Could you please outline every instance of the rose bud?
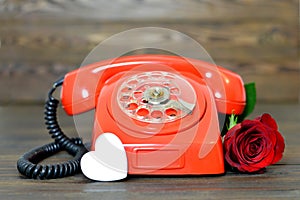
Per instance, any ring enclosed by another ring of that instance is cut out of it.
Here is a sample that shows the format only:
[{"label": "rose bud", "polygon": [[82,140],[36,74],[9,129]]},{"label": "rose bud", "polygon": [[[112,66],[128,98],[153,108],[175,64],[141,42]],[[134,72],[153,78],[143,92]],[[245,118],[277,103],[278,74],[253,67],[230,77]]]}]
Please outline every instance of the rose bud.
[{"label": "rose bud", "polygon": [[267,166],[275,163],[279,161],[282,157],[285,146],[284,140],[282,136],[278,131],[278,127],[275,120],[268,114],[263,114],[262,116],[258,117],[253,120],[245,120],[231,128],[224,137],[224,143],[225,159],[228,164],[235,169],[241,172],[257,172],[263,169]]}]

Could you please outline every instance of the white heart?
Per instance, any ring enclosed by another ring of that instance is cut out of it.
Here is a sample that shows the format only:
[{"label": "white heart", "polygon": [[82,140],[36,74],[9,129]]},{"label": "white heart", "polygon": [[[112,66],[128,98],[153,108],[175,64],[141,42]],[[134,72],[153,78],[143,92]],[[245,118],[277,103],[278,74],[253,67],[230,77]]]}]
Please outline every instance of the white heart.
[{"label": "white heart", "polygon": [[114,181],[123,179],[127,177],[128,168],[127,163],[127,159],[125,150],[121,141],[115,134],[109,133],[102,133],[97,139],[95,143],[95,151],[91,151],[87,153],[82,157],[81,162],[81,169],[84,175],[90,179],[98,181]]}]

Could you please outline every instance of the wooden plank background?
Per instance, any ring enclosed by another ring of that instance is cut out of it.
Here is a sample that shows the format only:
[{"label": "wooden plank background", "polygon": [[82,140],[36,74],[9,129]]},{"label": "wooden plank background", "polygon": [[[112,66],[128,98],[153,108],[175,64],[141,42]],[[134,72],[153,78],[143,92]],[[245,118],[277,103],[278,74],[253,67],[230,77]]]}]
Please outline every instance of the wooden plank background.
[{"label": "wooden plank background", "polygon": [[[53,81],[80,65],[84,58],[97,44],[115,34],[133,28],[149,26],[167,28],[179,31],[191,37],[204,46],[216,63],[241,74],[245,82],[255,81],[257,85],[258,97],[259,102],[298,102],[300,86],[299,63],[299,2],[295,0],[278,1],[272,0],[261,1],[257,0],[187,0],[183,1],[177,0],[119,0],[111,1],[99,0],[95,1],[69,0],[62,1],[58,0],[29,0],[25,1],[17,0],[1,0],[0,5],[0,104],[21,103],[35,103],[44,101],[47,92]],[[165,42],[171,42],[179,39],[168,35],[157,36]],[[144,35],[145,39],[153,36]],[[178,43],[184,44],[184,40]]]},{"label": "wooden plank background", "polygon": [[[260,115],[264,112],[272,113],[273,117],[278,121],[279,129],[285,138],[286,146],[283,158],[280,162],[274,165],[267,167],[267,171],[263,174],[241,174],[229,172],[223,176],[186,176],[182,177],[162,176],[155,177],[151,176],[130,176],[128,179],[116,182],[97,182],[89,180],[82,174],[60,179],[44,180],[33,180],[22,177],[18,172],[16,168],[16,163],[19,157],[25,152],[34,147],[42,145],[53,141],[48,134],[44,126],[43,113],[43,107],[39,105],[27,106],[12,106],[0,107],[0,193],[1,199],[6,200],[62,199],[83,200],[98,199],[115,200],[120,199],[167,200],[186,199],[184,200],[215,199],[229,200],[238,199],[269,200],[280,199],[299,199],[300,193],[300,139],[299,135],[300,123],[300,105],[282,104],[281,105],[259,104],[250,118]],[[73,119],[59,112],[59,121],[63,129],[68,136],[76,135],[76,131]],[[71,158],[65,151],[57,155],[44,162],[52,163],[63,162]],[[86,124],[81,124],[87,129],[92,126]]]}]

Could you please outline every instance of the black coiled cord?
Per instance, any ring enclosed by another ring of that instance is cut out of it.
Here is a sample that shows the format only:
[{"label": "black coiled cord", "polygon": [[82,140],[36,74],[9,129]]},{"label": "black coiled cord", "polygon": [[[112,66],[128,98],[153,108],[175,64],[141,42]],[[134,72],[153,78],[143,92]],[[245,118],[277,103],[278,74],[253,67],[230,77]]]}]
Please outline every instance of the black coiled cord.
[{"label": "black coiled cord", "polygon": [[[57,109],[59,101],[52,96],[57,87],[61,86],[63,82],[63,78],[54,83],[52,89],[49,91],[48,98],[45,105],[45,123],[47,127],[48,131],[51,136],[55,141],[52,143],[47,144],[33,149],[21,156],[17,162],[17,168],[19,172],[29,178],[36,179],[49,179],[60,178],[76,174],[76,173],[80,172],[80,159],[87,151],[82,142],[81,138],[69,138],[64,134],[59,125],[57,119]],[[52,164],[45,165],[37,164],[41,161],[57,153],[64,150],[71,154],[74,158],[64,163]]]}]

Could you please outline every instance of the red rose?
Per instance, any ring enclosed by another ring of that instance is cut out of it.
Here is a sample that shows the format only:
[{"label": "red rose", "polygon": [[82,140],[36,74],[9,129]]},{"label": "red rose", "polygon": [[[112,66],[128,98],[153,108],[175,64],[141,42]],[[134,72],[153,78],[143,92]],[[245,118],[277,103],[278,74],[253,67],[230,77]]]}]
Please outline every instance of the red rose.
[{"label": "red rose", "polygon": [[273,164],[279,161],[282,157],[283,152],[285,147],[284,140],[280,133],[278,131],[278,127],[275,120],[268,114],[263,114],[262,116],[258,117],[253,120],[245,120],[231,128],[224,137],[224,142],[225,160],[230,166],[235,168],[241,172],[256,172],[264,168],[269,165]]}]

